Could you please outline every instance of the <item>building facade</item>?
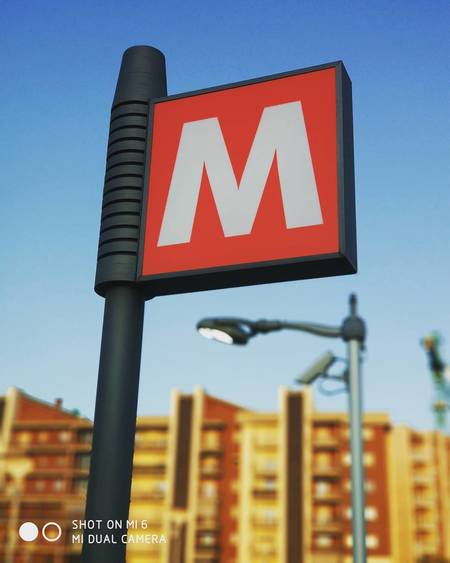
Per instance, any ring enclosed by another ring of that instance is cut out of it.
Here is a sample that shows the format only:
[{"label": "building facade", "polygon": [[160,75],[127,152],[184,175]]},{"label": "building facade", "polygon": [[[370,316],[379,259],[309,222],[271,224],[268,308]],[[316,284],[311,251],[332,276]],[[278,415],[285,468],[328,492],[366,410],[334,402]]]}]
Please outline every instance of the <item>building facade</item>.
[{"label": "building facade", "polygon": [[[12,387],[0,401],[1,424],[0,437],[0,561],[7,563],[71,563],[79,560],[80,546],[71,542],[71,521],[83,514],[89,467],[92,431],[92,422],[64,409],[59,399],[52,406],[29,396]],[[41,533],[33,542],[24,542],[18,535],[19,526],[25,522],[34,522],[41,530],[46,523],[55,522],[61,527],[61,538],[51,542],[59,532],[55,525],[48,526],[45,533],[50,542]]]},{"label": "building facade", "polygon": [[[350,563],[352,559],[350,462],[348,421],[346,414],[315,412],[309,388],[298,391],[280,389],[278,412],[261,413],[210,396],[199,387],[191,394],[173,392],[169,417],[138,417],[128,532],[127,562],[132,563]],[[60,400],[48,405],[12,387],[0,401],[0,561],[7,563],[73,563],[80,560],[83,511],[89,466],[92,422],[62,408]],[[450,560],[450,438],[436,432],[420,432],[391,424],[386,414],[367,413],[364,420],[364,453],[368,558],[371,563],[401,563]],[[35,541],[25,542],[18,536],[18,527],[24,522],[35,522],[41,533]]]}]

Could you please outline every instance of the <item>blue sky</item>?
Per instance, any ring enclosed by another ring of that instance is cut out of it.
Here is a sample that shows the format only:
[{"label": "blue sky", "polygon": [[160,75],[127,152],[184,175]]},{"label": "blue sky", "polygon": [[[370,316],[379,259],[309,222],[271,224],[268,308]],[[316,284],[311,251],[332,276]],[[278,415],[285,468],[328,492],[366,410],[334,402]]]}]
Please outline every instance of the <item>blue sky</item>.
[{"label": "blue sky", "polygon": [[[444,1],[312,2],[142,2],[22,2],[2,3],[0,67],[2,71],[0,238],[1,242],[0,353],[1,392],[13,384],[47,401],[62,396],[68,408],[79,408],[85,416],[93,416],[102,318],[103,300],[93,292],[109,113],[122,52],[133,44],[155,45],[166,54],[169,93],[176,93],[343,59],[353,83],[359,267],[358,275],[159,298],[147,303],[139,407],[140,414],[167,413],[170,388],[190,389],[203,384],[209,392],[254,408],[275,410],[278,385],[291,385],[294,377],[330,345],[337,354],[344,355],[343,344],[289,332],[256,338],[248,347],[226,347],[202,339],[193,331],[197,319],[209,315],[230,315],[307,320],[335,324],[346,314],[348,293],[358,292],[361,313],[368,322],[368,349],[364,372],[366,409],[389,411],[393,420],[420,428],[431,428],[432,389],[420,338],[434,328],[450,339],[450,281],[448,153],[449,3]],[[332,398],[315,395],[319,409],[346,409],[345,395]],[[450,346],[444,344],[443,353],[450,357]]]}]

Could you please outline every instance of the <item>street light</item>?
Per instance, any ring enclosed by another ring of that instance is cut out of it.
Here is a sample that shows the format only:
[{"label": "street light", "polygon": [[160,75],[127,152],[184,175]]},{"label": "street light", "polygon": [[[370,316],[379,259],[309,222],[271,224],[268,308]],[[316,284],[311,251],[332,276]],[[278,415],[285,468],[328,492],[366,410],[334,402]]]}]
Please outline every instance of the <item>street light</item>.
[{"label": "street light", "polygon": [[[203,319],[197,323],[197,329],[202,336],[224,343],[244,345],[255,336],[285,329],[296,330],[328,338],[340,338],[347,344],[348,366],[345,377],[349,392],[349,408],[351,463],[352,501],[353,563],[366,563],[366,541],[364,505],[365,505],[363,453],[362,414],[361,350],[364,344],[366,331],[364,320],[357,316],[357,302],[356,295],[352,294],[349,299],[350,313],[338,327],[306,322],[297,322],[266,320],[251,321],[246,319],[229,317]],[[326,372],[336,359],[331,352],[326,352],[297,382],[310,384]]]}]

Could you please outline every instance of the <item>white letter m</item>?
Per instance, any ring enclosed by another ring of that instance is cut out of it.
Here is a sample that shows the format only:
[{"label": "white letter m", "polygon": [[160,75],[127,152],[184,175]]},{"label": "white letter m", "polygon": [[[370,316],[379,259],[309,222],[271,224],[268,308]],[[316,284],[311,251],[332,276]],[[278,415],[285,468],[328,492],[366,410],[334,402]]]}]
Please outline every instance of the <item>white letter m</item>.
[{"label": "white letter m", "polygon": [[253,226],[273,160],[276,155],[286,225],[287,229],[317,225],[323,222],[301,103],[299,101],[267,107],[263,111],[241,180],[238,186],[218,119],[212,118],[185,123],[183,126],[158,243],[158,247],[190,242],[203,172],[206,170],[225,237],[250,234]]}]

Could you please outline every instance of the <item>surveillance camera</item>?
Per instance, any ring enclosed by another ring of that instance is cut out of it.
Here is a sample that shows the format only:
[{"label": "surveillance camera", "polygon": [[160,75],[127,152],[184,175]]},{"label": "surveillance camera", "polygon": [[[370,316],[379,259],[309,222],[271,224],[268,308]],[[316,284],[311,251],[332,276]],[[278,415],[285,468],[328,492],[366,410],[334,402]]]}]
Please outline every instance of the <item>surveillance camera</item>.
[{"label": "surveillance camera", "polygon": [[296,381],[298,383],[307,385],[311,384],[319,377],[324,374],[333,363],[337,359],[331,351],[327,351],[319,357]]}]

